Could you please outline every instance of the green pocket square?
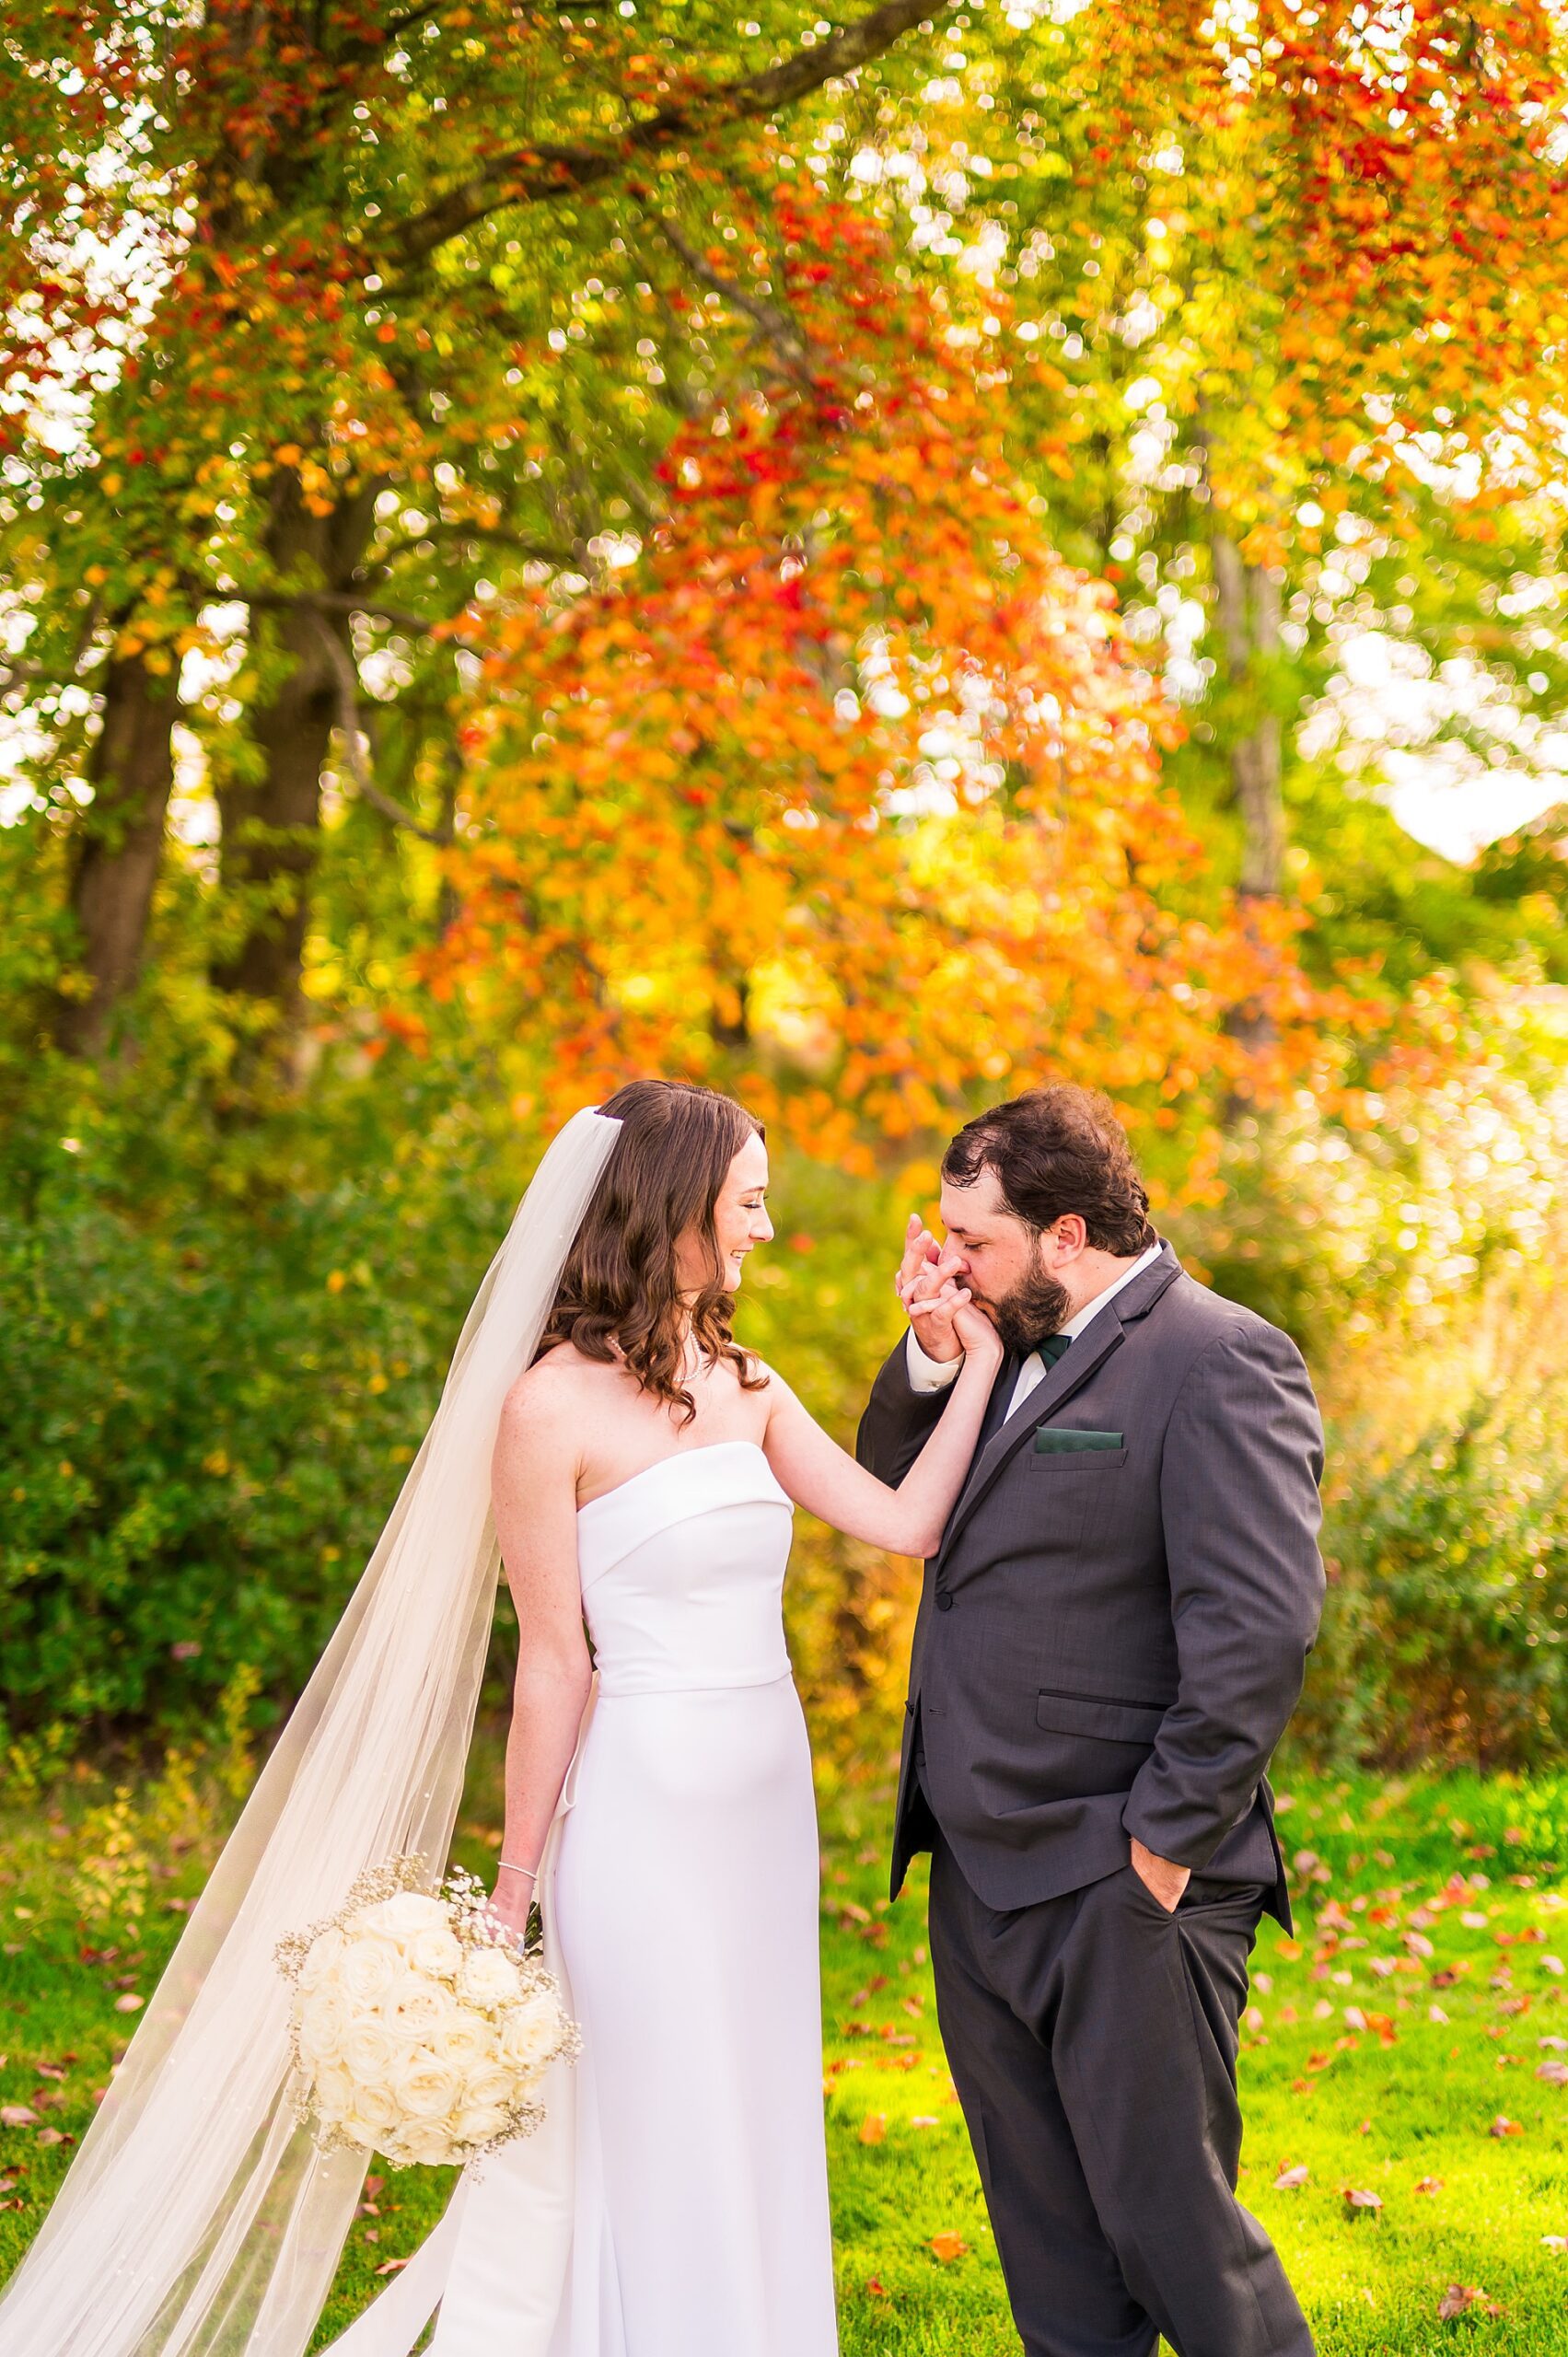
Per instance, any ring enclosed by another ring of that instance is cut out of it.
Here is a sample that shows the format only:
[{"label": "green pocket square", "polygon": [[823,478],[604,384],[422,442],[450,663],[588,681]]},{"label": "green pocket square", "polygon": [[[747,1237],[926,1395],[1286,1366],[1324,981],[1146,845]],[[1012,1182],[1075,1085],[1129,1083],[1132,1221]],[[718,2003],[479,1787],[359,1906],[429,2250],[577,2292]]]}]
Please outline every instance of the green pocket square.
[{"label": "green pocket square", "polygon": [[1035,1434],[1033,1446],[1036,1453],[1063,1453],[1075,1451],[1121,1449],[1124,1445],[1123,1434],[1067,1428],[1040,1427]]}]

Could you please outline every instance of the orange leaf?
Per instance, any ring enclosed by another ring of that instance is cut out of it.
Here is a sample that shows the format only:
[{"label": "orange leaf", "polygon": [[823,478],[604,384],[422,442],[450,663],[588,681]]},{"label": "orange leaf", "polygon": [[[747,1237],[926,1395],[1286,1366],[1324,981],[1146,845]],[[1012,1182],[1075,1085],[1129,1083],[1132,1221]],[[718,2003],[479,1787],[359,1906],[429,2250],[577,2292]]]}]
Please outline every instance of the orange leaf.
[{"label": "orange leaf", "polygon": [[886,2116],[877,2114],[869,2114],[864,2119],[859,2134],[859,2141],[864,2144],[877,2144],[885,2140],[887,2130]]},{"label": "orange leaf", "polygon": [[967,2253],[970,2247],[956,2232],[941,2232],[931,2239],[930,2247],[939,2261],[947,2263]]}]

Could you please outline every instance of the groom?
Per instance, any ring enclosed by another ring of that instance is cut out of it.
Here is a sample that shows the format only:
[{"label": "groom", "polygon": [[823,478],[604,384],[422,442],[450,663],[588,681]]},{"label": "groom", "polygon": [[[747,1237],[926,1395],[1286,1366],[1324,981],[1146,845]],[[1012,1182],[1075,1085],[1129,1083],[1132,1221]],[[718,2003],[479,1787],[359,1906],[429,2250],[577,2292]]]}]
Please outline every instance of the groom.
[{"label": "groom", "polygon": [[1308,2328],[1268,2236],[1235,2197],[1241,2131],[1235,2073],[1249,1956],[1261,1914],[1290,1922],[1265,1767],[1296,1701],[1320,1607],[1318,1415],[1302,1358],[1283,1333],[1193,1281],[1153,1229],[1127,1139],[1102,1098],[1055,1086],[997,1106],[961,1131],[942,1163],[943,1250],[912,1220],[899,1285],[912,1326],[879,1374],[858,1437],[859,1459],[885,1480],[900,1480],[938,1415],[962,1352],[935,1296],[955,1271],[995,1324],[1007,1353],[970,1476],[924,1582],[913,1644],[890,1881],[897,1896],[913,1852],[931,1850],[931,1944],[941,2030],[979,2165],[1015,2319],[1028,2357],[1149,2357],[1161,2332],[1181,2357],[1311,2357]]}]

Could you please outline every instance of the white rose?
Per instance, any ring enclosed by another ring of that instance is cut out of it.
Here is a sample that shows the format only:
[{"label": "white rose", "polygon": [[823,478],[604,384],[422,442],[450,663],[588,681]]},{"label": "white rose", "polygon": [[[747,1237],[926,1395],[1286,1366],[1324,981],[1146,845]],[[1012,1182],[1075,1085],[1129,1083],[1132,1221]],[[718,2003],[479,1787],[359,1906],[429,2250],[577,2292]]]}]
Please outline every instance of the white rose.
[{"label": "white rose", "polygon": [[436,2056],[419,2054],[410,2057],[393,2083],[398,2102],[411,2121],[433,2122],[446,2119],[457,2105],[461,2089],[458,2073]]},{"label": "white rose", "polygon": [[450,2125],[454,2140],[462,2145],[480,2144],[499,2134],[507,2123],[507,2112],[502,2106],[468,2106],[456,2115]]},{"label": "white rose", "polygon": [[379,2017],[405,2042],[425,2045],[436,2044],[459,2014],[451,1992],[440,1982],[407,1969],[394,1982],[378,2008]]},{"label": "white rose", "polygon": [[347,2143],[367,2153],[375,2151],[379,2144],[379,2131],[356,2114],[351,2113],[336,2123],[339,2132]]},{"label": "white rose", "polygon": [[340,2120],[354,2107],[356,2091],[354,2080],[345,2069],[334,2061],[317,2069],[312,2083],[312,2093],[317,2108],[324,2119],[332,2121]]},{"label": "white rose", "polygon": [[344,1944],[341,1931],[330,1926],[310,1944],[300,1969],[297,1984],[301,1990],[309,1990],[334,1977],[342,1957]]},{"label": "white rose", "polygon": [[359,2090],[389,2082],[403,2050],[387,2024],[370,2014],[353,2020],[347,2025],[334,2059]]},{"label": "white rose", "polygon": [[471,2073],[485,2064],[493,2063],[500,2055],[497,2032],[482,2017],[470,2014],[458,2014],[445,2028],[440,2037],[440,2049],[443,2058],[463,2073]]},{"label": "white rose", "polygon": [[363,1910],[353,1920],[355,1932],[362,1927],[403,1942],[426,1930],[446,1926],[448,1913],[443,1902],[434,1897],[412,1891],[404,1891]]},{"label": "white rose", "polygon": [[391,2091],[384,2085],[362,2085],[355,2088],[352,2101],[345,2108],[343,2118],[344,2131],[355,2143],[374,2146],[381,2137],[401,2126],[403,2116],[400,2106]]},{"label": "white rose", "polygon": [[406,1953],[411,1965],[422,1972],[447,1980],[455,1978],[463,1961],[463,1945],[444,1923],[418,1933],[408,1942]]},{"label": "white rose", "polygon": [[461,2092],[462,2107],[504,2107],[517,2099],[517,2074],[499,2064],[492,2064],[471,2073],[464,2080]]},{"label": "white rose", "polygon": [[308,2061],[319,2063],[334,2057],[350,2017],[347,2005],[335,1983],[326,1982],[307,1993],[297,2014],[300,2053]]},{"label": "white rose", "polygon": [[515,2070],[525,2072],[538,2068],[558,2048],[563,2031],[563,2018],[557,2000],[549,1991],[541,1991],[525,1997],[507,2011],[501,2026],[501,2052],[504,2061]]},{"label": "white rose", "polygon": [[399,1947],[389,1939],[371,1933],[362,1933],[348,1943],[336,1970],[337,1982],[352,2003],[358,2005],[373,2004],[383,1998],[402,1968]]},{"label": "white rose", "polygon": [[452,2159],[452,2138],[445,2122],[420,2122],[412,2123],[399,2132],[396,2140],[382,2146],[388,2156],[403,2162],[438,2166]]},{"label": "white rose", "polygon": [[520,1984],[516,1961],[498,1946],[481,1945],[470,1950],[464,1963],[459,1981],[460,1993],[474,2003],[484,2006],[510,2004],[517,1998]]}]

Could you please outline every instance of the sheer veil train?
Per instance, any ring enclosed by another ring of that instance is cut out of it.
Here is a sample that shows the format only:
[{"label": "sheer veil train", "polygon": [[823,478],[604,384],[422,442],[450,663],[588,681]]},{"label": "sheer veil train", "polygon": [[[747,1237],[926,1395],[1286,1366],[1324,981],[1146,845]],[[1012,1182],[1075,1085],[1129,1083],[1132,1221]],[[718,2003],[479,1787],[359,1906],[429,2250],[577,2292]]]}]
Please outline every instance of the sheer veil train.
[{"label": "sheer veil train", "polygon": [[[9,2357],[302,2357],[317,2324],[362,2189],[364,2154],[319,2154],[288,2107],[287,1991],[272,1953],[278,1935],[336,1908],[359,1870],[395,1852],[424,1852],[434,1882],[443,1870],[457,1813],[492,1620],[499,1561],[489,1505],[489,1465],[502,1399],[536,1349],[572,1242],[620,1133],[620,1123],[586,1109],[568,1122],[545,1154],[466,1320],[436,1413],[364,1574],[251,1794],[36,2240],[0,2295],[0,2341]],[[357,2356],[412,2343],[428,2310],[457,2220],[453,2214],[343,2341]]]}]

